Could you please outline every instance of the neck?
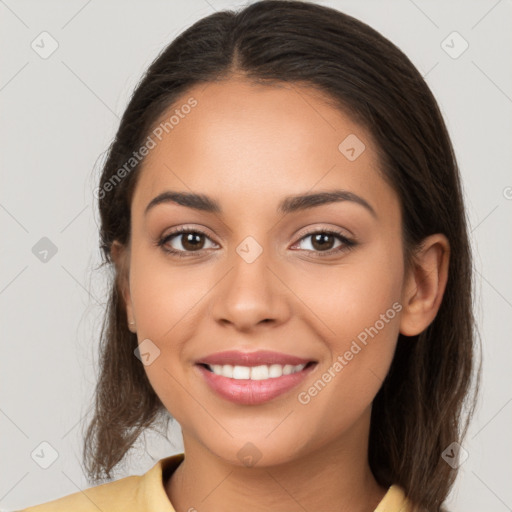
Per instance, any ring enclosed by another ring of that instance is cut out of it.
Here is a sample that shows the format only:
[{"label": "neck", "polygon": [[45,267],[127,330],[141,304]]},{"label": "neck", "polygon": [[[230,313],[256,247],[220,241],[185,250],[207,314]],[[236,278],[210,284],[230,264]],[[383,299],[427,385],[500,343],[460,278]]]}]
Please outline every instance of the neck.
[{"label": "neck", "polygon": [[366,423],[367,428],[356,425],[342,437],[320,447],[313,447],[310,452],[277,465],[267,466],[259,464],[253,467],[235,465],[217,456],[184,432],[185,459],[176,470],[166,484],[166,492],[176,511],[197,510],[203,512],[233,512],[243,510],[250,512],[304,510],[335,510],[341,512],[373,512],[388,490],[377,483],[369,467],[367,456],[369,416],[360,420]]}]

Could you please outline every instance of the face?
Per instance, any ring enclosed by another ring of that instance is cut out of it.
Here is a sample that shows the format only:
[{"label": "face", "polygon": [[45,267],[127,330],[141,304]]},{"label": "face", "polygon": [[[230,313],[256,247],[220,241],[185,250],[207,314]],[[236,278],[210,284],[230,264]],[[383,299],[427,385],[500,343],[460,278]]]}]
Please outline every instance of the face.
[{"label": "face", "polygon": [[[156,144],[147,155],[133,197],[131,209],[131,243],[125,254],[129,268],[125,298],[129,319],[135,322],[138,340],[148,353],[145,371],[157,395],[182,428],[185,445],[194,443],[237,465],[248,445],[261,456],[261,464],[278,464],[344,440],[368,427],[372,402],[390,366],[399,332],[404,275],[399,199],[380,174],[375,145],[368,134],[347,115],[329,105],[316,90],[295,85],[270,86],[232,79],[190,89],[162,119],[167,121],[177,108],[181,114],[174,119],[173,127],[153,138]],[[209,355],[228,350],[245,352],[274,351],[313,361],[286,391],[267,399],[255,392],[252,403],[233,401],[213,390],[205,376],[206,369],[196,363]],[[155,197],[168,191],[200,194],[217,203],[218,211],[198,209],[168,200],[146,209]],[[344,190],[337,200],[291,201],[290,197]],[[179,108],[192,98],[197,102],[193,108]],[[175,234],[182,227],[187,232]]]}]

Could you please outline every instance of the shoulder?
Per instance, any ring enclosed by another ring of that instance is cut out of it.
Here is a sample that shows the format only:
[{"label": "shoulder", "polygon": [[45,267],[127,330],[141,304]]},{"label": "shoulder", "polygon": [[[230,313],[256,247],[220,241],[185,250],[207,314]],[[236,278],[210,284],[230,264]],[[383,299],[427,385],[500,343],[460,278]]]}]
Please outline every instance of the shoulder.
[{"label": "shoulder", "polygon": [[102,484],[88,489],[64,496],[58,499],[24,509],[20,512],[62,512],[66,511],[85,512],[103,510],[111,512],[125,510],[127,510],[129,504],[133,507],[133,502],[142,476],[130,476],[115,481]]},{"label": "shoulder", "polygon": [[374,512],[413,512],[414,509],[412,503],[407,498],[403,489],[398,485],[395,484],[390,486],[387,492],[377,507]]},{"label": "shoulder", "polygon": [[160,460],[149,470],[145,474],[125,477],[118,480],[106,483],[65,496],[55,500],[26,508],[16,512],[99,512],[124,512],[128,510],[145,512],[149,510],[160,510],[168,512],[175,512],[167,496],[163,483],[163,476],[167,477],[183,461],[183,454],[178,454]]}]

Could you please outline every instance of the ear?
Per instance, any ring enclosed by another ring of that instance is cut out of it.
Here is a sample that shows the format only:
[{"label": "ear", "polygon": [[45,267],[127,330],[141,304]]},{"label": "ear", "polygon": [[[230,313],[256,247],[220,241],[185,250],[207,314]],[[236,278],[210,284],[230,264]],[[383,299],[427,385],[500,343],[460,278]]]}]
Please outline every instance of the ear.
[{"label": "ear", "polygon": [[116,268],[117,280],[118,286],[120,290],[122,299],[124,303],[127,314],[127,319],[128,327],[131,332],[136,332],[136,327],[129,284],[129,251],[123,244],[116,240],[114,240],[111,246],[111,256]]},{"label": "ear", "polygon": [[406,336],[414,336],[425,330],[433,321],[440,307],[448,278],[450,247],[448,239],[442,234],[434,234],[424,239],[414,256],[412,267],[409,271],[405,281],[402,296],[402,302],[403,308],[400,325],[400,333]]}]

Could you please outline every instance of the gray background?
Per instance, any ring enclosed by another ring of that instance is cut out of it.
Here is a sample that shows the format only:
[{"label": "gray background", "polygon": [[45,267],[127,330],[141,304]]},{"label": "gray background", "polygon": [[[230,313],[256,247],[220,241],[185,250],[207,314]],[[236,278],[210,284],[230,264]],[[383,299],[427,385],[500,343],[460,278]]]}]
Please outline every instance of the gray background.
[{"label": "gray background", "polygon": [[[163,47],[194,21],[217,10],[242,6],[244,2],[207,0],[130,2],[125,1],[74,0],[65,2],[0,0],[0,40],[1,163],[0,216],[1,228],[0,307],[2,337],[0,405],[0,509],[9,510],[47,501],[89,487],[80,467],[82,417],[86,416],[95,382],[96,345],[106,296],[105,271],[93,271],[100,260],[97,229],[98,217],[93,192],[104,153],[114,134],[122,111],[141,74]],[[469,453],[448,503],[451,511],[512,511],[512,388],[511,384],[512,274],[510,269],[512,198],[511,147],[512,117],[512,68],[510,64],[512,7],[511,1],[330,1],[318,2],[336,8],[367,22],[400,47],[424,75],[442,109],[455,147],[463,179],[475,259],[477,289],[475,309],[483,344],[483,385],[477,413],[463,447]],[[148,434],[146,450],[140,442],[118,477],[146,472],[157,459],[183,450],[179,425],[172,425],[171,445],[161,436]],[[41,46],[42,31],[47,31],[58,43],[58,49],[45,60],[31,47],[32,41]],[[43,263],[36,250],[46,236],[58,250]],[[448,36],[456,30],[470,46],[455,59],[444,50],[459,53],[464,41]],[[39,465],[51,462],[52,449],[41,442],[49,443],[58,456],[46,470]]]}]

